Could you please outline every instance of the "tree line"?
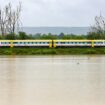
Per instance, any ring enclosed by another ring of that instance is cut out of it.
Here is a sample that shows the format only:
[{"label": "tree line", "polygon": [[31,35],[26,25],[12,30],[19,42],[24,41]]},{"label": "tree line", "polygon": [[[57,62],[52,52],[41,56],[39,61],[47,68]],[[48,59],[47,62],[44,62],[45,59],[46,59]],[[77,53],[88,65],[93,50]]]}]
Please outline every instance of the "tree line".
[{"label": "tree line", "polygon": [[[7,4],[4,8],[0,8],[0,39],[105,39],[105,19],[100,13],[100,15],[95,17],[95,24],[91,26],[90,27],[90,31],[86,34],[88,35],[79,35],[67,34],[61,33],[58,35],[52,35],[51,33],[45,34],[40,34],[40,33],[33,35],[29,35],[24,32],[18,32],[19,28],[19,27],[21,23],[20,15],[21,15],[22,8],[22,4],[20,1],[18,5],[16,6],[18,7],[13,8],[11,3]],[[17,32],[19,33],[17,35],[16,32]]]}]

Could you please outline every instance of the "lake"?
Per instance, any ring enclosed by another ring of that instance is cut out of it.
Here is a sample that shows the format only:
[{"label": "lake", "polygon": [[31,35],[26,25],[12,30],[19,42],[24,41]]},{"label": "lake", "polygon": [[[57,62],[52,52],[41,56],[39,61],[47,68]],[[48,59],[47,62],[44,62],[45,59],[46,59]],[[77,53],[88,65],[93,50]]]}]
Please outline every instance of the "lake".
[{"label": "lake", "polygon": [[92,55],[86,56],[77,56],[73,55],[71,56],[0,56],[0,105],[105,105],[105,56],[98,56]]},{"label": "lake", "polygon": [[39,33],[43,34],[47,34],[50,33],[59,35],[59,34],[63,32],[63,33],[68,34],[72,34],[81,35],[85,35],[90,31],[90,27],[24,27],[20,28],[20,31],[23,31],[27,33],[28,34],[34,34],[32,35]]}]

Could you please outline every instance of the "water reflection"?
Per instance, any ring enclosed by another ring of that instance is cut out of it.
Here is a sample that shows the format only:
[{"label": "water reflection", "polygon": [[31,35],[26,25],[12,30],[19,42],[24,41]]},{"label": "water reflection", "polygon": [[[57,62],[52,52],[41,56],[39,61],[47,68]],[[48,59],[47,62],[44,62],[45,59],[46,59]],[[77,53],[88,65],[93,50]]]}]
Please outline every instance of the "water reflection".
[{"label": "water reflection", "polygon": [[104,94],[105,86],[104,82],[105,80],[105,70],[104,72],[105,66],[105,56],[11,56],[2,56],[4,57],[0,57],[0,105],[104,105],[105,103],[104,96],[105,98],[105,92]]}]

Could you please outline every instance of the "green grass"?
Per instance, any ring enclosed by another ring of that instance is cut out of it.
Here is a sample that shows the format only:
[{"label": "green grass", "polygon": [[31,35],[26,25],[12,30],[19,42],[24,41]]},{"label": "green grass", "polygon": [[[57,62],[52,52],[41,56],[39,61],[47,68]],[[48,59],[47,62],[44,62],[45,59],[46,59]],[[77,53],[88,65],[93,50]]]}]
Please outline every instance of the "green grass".
[{"label": "green grass", "polygon": [[90,54],[105,54],[105,48],[0,48],[0,55],[75,55],[73,54],[77,55]]}]

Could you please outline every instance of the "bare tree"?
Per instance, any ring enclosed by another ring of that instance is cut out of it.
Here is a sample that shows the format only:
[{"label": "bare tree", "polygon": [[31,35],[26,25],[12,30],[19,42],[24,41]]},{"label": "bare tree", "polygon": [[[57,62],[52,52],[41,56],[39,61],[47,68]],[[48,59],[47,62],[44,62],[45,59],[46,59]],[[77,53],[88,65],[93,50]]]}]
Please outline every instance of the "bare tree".
[{"label": "bare tree", "polygon": [[5,35],[6,31],[6,26],[7,18],[6,11],[6,7],[5,9],[1,10],[3,9],[0,9],[0,30],[2,35]]},{"label": "bare tree", "polygon": [[7,16],[8,16],[7,28],[9,32],[9,33],[13,33],[14,35],[16,28],[20,27],[19,26],[20,20],[21,6],[21,3],[19,3],[19,6],[17,6],[16,10],[13,10],[11,4],[8,5],[8,9],[9,9]]},{"label": "bare tree", "polygon": [[22,7],[20,2],[19,5],[15,8],[17,9],[13,9],[11,3],[9,3],[9,4],[5,6],[3,10],[1,8],[0,11],[0,30],[2,35],[9,34],[7,33],[11,34],[15,34],[16,29],[18,28],[20,23],[20,19],[21,7]]},{"label": "bare tree", "polygon": [[105,19],[100,13],[100,16],[96,16],[95,19],[95,25],[91,26],[90,31],[91,32],[100,33],[101,34],[105,34]]}]

